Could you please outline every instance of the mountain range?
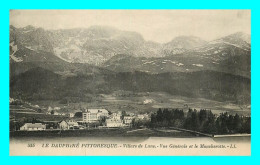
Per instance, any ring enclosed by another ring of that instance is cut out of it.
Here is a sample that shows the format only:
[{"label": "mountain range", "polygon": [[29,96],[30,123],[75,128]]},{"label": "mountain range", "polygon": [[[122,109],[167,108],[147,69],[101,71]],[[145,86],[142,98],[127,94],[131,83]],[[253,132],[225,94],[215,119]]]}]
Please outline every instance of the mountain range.
[{"label": "mountain range", "polygon": [[211,41],[204,41],[198,37],[190,36],[180,36],[167,43],[162,44],[150,41],[145,41],[142,35],[135,32],[123,31],[112,27],[98,26],[94,26],[84,29],[79,28],[75,29],[47,30],[31,26],[27,26],[23,28],[18,28],[10,26],[10,97],[23,97],[30,100],[41,99],[60,100],[66,97],[82,99],[94,94],[107,93],[117,90],[127,90],[139,92],[148,92],[159,91],[177,95],[181,95],[189,97],[195,97],[208,98],[221,101],[230,100],[239,103],[250,103],[251,73],[251,39],[249,35],[239,32]]}]

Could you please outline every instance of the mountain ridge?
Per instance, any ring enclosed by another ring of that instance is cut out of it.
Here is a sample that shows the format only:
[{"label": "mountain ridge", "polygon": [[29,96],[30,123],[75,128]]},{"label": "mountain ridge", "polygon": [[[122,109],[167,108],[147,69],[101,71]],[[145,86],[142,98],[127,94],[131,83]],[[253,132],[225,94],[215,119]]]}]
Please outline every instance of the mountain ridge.
[{"label": "mountain ridge", "polygon": [[[250,36],[240,32],[222,38],[222,41],[218,39],[213,41],[208,42],[193,36],[182,36],[176,37],[171,41],[167,43],[161,44],[149,41],[145,41],[140,33],[128,31],[123,31],[112,27],[100,26],[92,26],[88,28],[63,29],[55,30],[45,30],[41,28],[36,28],[32,26],[28,26],[23,28],[16,28],[11,25],[10,28],[10,43],[19,48],[24,47],[39,52],[44,51],[52,54],[67,62],[80,63],[85,63],[97,65],[101,65],[114,56],[118,54],[126,54],[138,57],[145,57],[149,58],[158,57],[170,56],[178,54],[182,54],[195,49],[198,49],[206,45],[216,42],[224,42],[234,45],[247,50],[251,49],[251,44],[249,45]],[[239,38],[247,40],[247,42],[238,40]],[[18,59],[17,61],[22,61]]]}]

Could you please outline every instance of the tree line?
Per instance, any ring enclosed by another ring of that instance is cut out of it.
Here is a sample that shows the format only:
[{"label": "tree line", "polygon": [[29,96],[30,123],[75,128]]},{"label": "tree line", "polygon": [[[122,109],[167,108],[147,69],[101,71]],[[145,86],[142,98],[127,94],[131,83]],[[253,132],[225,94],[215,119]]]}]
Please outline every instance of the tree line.
[{"label": "tree line", "polygon": [[195,109],[189,109],[185,114],[183,110],[175,109],[161,109],[159,108],[157,112],[151,115],[151,121],[149,126],[153,128],[164,127],[176,127],[186,129],[212,134],[222,134],[245,133],[251,133],[251,117],[241,116],[237,114],[233,115],[229,114],[226,112],[222,113],[219,115],[214,114],[209,110],[202,109],[198,111]]}]

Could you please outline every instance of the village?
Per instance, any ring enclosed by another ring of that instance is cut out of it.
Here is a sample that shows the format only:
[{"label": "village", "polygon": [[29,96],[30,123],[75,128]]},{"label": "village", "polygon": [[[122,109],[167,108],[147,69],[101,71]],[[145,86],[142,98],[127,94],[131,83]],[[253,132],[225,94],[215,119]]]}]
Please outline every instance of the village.
[{"label": "village", "polygon": [[[148,121],[150,120],[150,115],[146,113],[144,114],[126,113],[125,111],[121,111],[112,113],[109,111],[105,109],[100,109],[96,108],[98,109],[86,109],[81,112],[71,113],[65,114],[67,113],[59,113],[55,112],[53,113],[47,112],[48,115],[59,116],[68,116],[68,118],[60,120],[61,121],[48,121],[24,123],[25,124],[18,129],[18,130],[23,131],[31,131],[54,130],[76,130],[80,129],[99,128],[97,129],[106,128],[115,128],[132,127],[133,122]],[[80,114],[81,118],[77,118],[76,119],[75,114]]]},{"label": "village", "polygon": [[[139,134],[148,136],[152,133],[157,136],[161,135],[161,129],[169,128],[180,131],[184,130],[194,132],[198,131],[206,133],[217,133],[221,134],[230,133],[239,133],[243,132],[250,133],[250,125],[251,117],[246,115],[232,114],[225,112],[215,114],[209,109],[202,109],[198,110],[189,108],[188,105],[184,104],[182,109],[174,108],[159,108],[156,112],[152,111],[148,112],[126,110],[123,106],[118,109],[102,107],[98,108],[83,106],[74,107],[72,106],[52,106],[48,104],[44,106],[23,101],[16,99],[10,99],[10,133],[15,136],[28,136],[32,134],[27,131],[31,131],[33,135],[38,136],[54,134],[56,133],[60,136],[60,132],[64,130],[62,134],[64,136],[82,136],[86,134],[96,136],[102,136],[103,133],[110,136],[117,135],[129,135],[130,132],[134,131],[133,135]],[[227,118],[228,118],[233,122],[224,124]],[[236,123],[237,127],[233,127],[233,123]]]}]

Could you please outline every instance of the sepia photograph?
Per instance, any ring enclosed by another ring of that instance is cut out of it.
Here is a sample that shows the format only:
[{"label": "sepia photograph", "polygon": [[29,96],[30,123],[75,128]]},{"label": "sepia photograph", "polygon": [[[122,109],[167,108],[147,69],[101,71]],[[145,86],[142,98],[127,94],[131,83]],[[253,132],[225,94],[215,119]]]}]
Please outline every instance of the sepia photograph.
[{"label": "sepia photograph", "polygon": [[251,10],[232,10],[9,10],[9,17],[9,118],[9,138],[10,156],[164,156],[251,156]]}]

